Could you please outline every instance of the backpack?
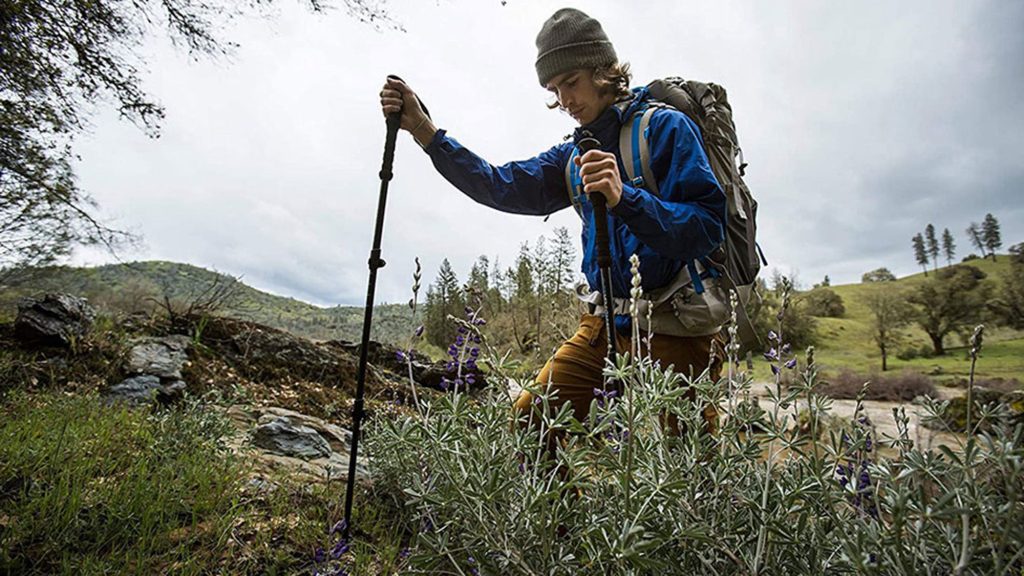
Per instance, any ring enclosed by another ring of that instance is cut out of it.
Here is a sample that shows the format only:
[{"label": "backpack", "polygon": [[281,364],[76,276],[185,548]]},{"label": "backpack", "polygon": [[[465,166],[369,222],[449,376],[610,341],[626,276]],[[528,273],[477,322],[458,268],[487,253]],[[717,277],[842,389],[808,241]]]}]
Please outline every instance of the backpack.
[{"label": "backpack", "polygon": [[[746,303],[752,294],[758,272],[767,262],[756,241],[756,222],[757,204],[743,180],[746,166],[738,141],[725,89],[713,83],[704,83],[673,77],[651,82],[647,87],[653,102],[642,108],[623,124],[619,145],[620,154],[630,182],[658,195],[658,183],[652,172],[647,137],[650,120],[656,109],[667,107],[683,112],[698,126],[711,168],[727,198],[727,219],[724,242],[704,259],[686,265],[675,280],[652,296],[646,304],[656,310],[650,329],[671,334],[686,335],[709,333],[729,319],[728,292],[734,289],[740,304],[736,310],[740,339],[749,346],[760,342],[746,313]],[[571,173],[572,161],[567,167],[567,183],[576,175]],[[662,310],[664,302],[671,302],[671,310]],[[637,320],[645,324],[642,312]]]}]

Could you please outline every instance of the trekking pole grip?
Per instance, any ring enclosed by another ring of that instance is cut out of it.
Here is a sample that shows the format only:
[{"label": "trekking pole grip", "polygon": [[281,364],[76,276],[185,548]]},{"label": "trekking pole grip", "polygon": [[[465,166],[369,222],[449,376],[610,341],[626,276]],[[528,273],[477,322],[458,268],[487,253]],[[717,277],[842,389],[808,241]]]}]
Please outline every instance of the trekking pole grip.
[{"label": "trekking pole grip", "polygon": [[[591,193],[589,197],[594,209],[596,234],[597,262],[599,267],[611,267],[610,244],[607,216],[607,198],[601,193]],[[598,149],[600,145],[599,141],[591,137],[587,137],[580,140],[577,145],[580,150],[580,156],[591,150]]]}]

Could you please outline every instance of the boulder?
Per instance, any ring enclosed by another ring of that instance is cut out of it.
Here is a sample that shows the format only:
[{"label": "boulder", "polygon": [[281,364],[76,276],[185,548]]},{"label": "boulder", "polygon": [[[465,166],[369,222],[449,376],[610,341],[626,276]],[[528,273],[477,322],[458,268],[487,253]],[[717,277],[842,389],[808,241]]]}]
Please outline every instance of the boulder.
[{"label": "boulder", "polygon": [[158,401],[162,403],[169,403],[181,398],[186,388],[186,383],[180,380],[162,379],[158,376],[145,374],[130,377],[110,388],[104,395],[108,402],[126,402],[133,405],[143,405]]},{"label": "boulder", "polygon": [[95,311],[85,299],[62,293],[44,295],[38,298],[24,298],[18,304],[18,312],[14,326],[16,337],[25,344],[55,346],[68,348],[87,335],[95,318]]},{"label": "boulder", "polygon": [[273,419],[257,426],[253,432],[252,440],[254,445],[279,455],[300,458],[306,460],[330,457],[331,449],[327,441],[314,429],[297,423],[286,417],[274,417]]},{"label": "boulder", "polygon": [[155,376],[160,378],[180,380],[182,378],[181,369],[188,359],[187,352],[190,340],[187,336],[179,335],[172,336],[147,338],[138,341],[132,348],[129,355],[128,371],[133,374],[143,374]]},{"label": "boulder", "polygon": [[[239,451],[255,450],[254,456],[257,470],[268,474],[272,471],[282,472],[305,481],[339,481],[347,478],[352,435],[350,431],[319,418],[278,407],[261,407],[241,405],[234,405],[228,409],[227,413],[240,433],[232,445]],[[301,428],[305,439],[309,441],[311,450],[282,450],[277,440],[270,441],[276,435],[275,428]],[[370,480],[369,462],[364,455],[357,458],[356,481],[366,482]],[[312,437],[310,430],[318,435],[319,439]],[[305,454],[317,454],[311,459]]]}]

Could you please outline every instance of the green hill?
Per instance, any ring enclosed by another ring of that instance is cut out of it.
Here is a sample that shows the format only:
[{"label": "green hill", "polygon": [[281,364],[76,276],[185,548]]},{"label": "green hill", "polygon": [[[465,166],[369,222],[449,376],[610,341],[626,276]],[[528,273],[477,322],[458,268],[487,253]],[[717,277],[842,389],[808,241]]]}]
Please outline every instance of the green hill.
[{"label": "green hill", "polygon": [[[829,287],[842,298],[846,311],[842,318],[817,318],[818,360],[824,369],[831,371],[846,369],[861,373],[880,371],[881,355],[872,338],[872,315],[865,300],[872,290],[886,290],[895,289],[911,291],[926,279],[923,272],[890,282],[849,284]],[[947,355],[939,357],[899,359],[898,354],[906,357],[908,351],[922,352],[931,348],[929,338],[915,323],[904,329],[906,340],[891,353],[888,362],[890,370],[899,371],[905,369],[950,379],[968,376],[970,366],[965,340],[959,335],[952,334],[946,338]],[[982,357],[978,364],[978,375],[982,378],[1016,378],[1024,381],[1024,333],[994,326],[990,322],[986,327]],[[998,255],[996,261],[978,259],[964,263],[979,268],[1000,286],[1009,273],[1010,261],[1007,255]]]},{"label": "green hill", "polygon": [[[339,339],[358,341],[361,336],[364,308],[350,306],[320,307],[291,298],[273,295],[253,288],[228,275],[185,264],[161,261],[148,261],[83,268],[58,266],[12,272],[0,282],[0,318],[12,318],[16,312],[16,302],[20,297],[50,291],[62,291],[86,298],[103,312],[116,314],[147,311],[168,304],[180,310],[194,303],[211,303],[218,314],[254,321],[316,340]],[[404,342],[413,328],[408,306],[401,304],[375,306],[372,338],[376,340],[394,343]]]}]

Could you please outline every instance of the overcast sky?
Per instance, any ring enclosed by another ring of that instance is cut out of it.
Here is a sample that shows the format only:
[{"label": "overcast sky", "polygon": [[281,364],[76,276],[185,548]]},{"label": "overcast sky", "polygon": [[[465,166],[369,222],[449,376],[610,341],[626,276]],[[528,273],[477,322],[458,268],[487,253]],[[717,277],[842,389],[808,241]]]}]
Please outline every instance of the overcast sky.
[{"label": "overcast sky", "polygon": [[[857,282],[863,272],[885,265],[899,276],[917,271],[909,239],[929,222],[954,232],[960,257],[972,251],[963,229],[992,212],[1002,224],[1004,248],[1024,240],[1024,34],[1024,1],[782,2],[584,1],[496,0],[392,0],[387,6],[406,31],[379,30],[348,17],[343,9],[319,16],[285,0],[271,19],[245,18],[225,30],[225,37],[241,45],[229,59],[195,62],[160,38],[149,44],[145,88],[167,108],[160,139],[150,139],[107,107],[98,110],[91,133],[78,142],[80,185],[99,202],[103,218],[143,233],[146,245],[122,259],[181,261],[240,276],[256,288],[322,305],[364,303],[385,129],[377,97],[386,73],[402,75],[427,103],[438,126],[493,163],[530,157],[560,141],[574,127],[571,117],[546,108],[547,93],[538,85],[534,65],[536,32],[555,9],[570,4],[601,20],[621,59],[632,64],[635,85],[673,74],[726,86],[748,164],[747,182],[760,204],[759,240],[772,266],[810,285],[828,274],[834,283]],[[503,214],[473,203],[435,173],[427,157],[405,132],[400,134],[382,249],[389,266],[379,272],[378,303],[408,300],[414,257],[420,256],[428,282],[446,256],[462,279],[481,253],[511,266],[520,245],[565,225],[575,237],[581,226],[571,208],[548,219]],[[112,257],[87,251],[74,257],[78,264],[110,263]]]}]

